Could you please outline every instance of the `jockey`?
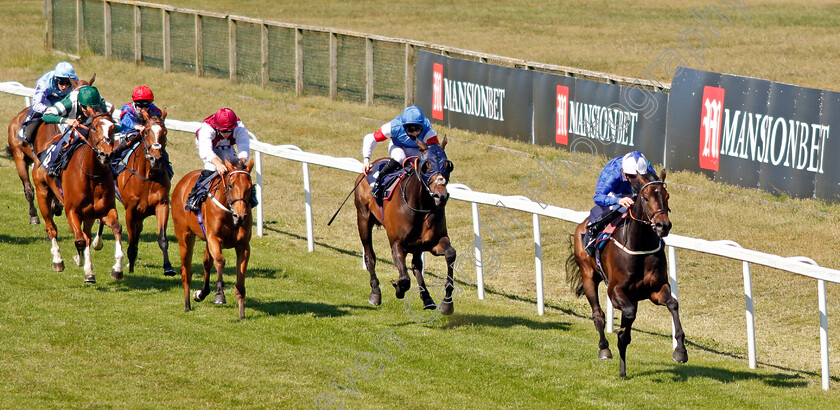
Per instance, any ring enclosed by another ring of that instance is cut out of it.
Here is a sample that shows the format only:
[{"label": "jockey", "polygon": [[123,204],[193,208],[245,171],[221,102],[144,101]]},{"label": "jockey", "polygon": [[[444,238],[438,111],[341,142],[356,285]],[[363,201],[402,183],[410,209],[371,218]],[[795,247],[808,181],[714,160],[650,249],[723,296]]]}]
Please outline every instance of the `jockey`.
[{"label": "jockey", "polygon": [[656,174],[649,162],[643,154],[635,150],[627,154],[613,159],[606,164],[597,181],[594,198],[595,206],[591,209],[584,241],[586,248],[590,255],[594,255],[595,241],[600,231],[620,214],[626,212],[634,203],[632,186],[629,180],[631,176],[637,175]]},{"label": "jockey", "polygon": [[374,183],[371,188],[375,197],[381,197],[383,192],[382,181],[384,176],[400,168],[407,157],[419,155],[418,138],[426,144],[439,144],[436,132],[431,127],[431,123],[424,115],[421,109],[415,106],[406,107],[401,115],[384,124],[376,132],[364,136],[362,151],[364,162],[364,173],[369,173],[372,167],[370,159],[373,150],[378,143],[390,139],[388,150],[390,155],[390,160],[379,172]]},{"label": "jockey", "polygon": [[150,116],[162,116],[162,111],[153,103],[154,99],[154,95],[149,87],[145,86],[139,86],[134,89],[132,96],[132,102],[124,105],[121,110],[120,117],[120,125],[121,133],[115,136],[119,144],[114,151],[116,156],[123,152],[131,143],[131,138],[126,138],[135,136],[144,127],[138,123],[142,121],[142,113],[145,112]]},{"label": "jockey", "polygon": [[223,178],[227,171],[224,160],[228,160],[233,163],[239,162],[244,164],[249,158],[250,137],[247,129],[243,123],[230,108],[222,108],[212,115],[208,116],[196,132],[196,145],[199,156],[204,164],[204,169],[195,184],[187,200],[186,209],[198,212],[201,203],[212,179],[217,174]]},{"label": "jockey", "polygon": [[[56,176],[60,170],[54,162],[61,154],[56,147],[64,147],[70,140],[71,134],[66,131],[81,125],[88,126],[92,123],[93,115],[98,112],[105,112],[106,103],[94,86],[83,86],[69,94],[63,99],[47,109],[44,113],[42,119],[46,123],[59,124],[60,129],[64,135],[62,139],[45,150],[46,155],[40,154],[42,165],[47,169],[51,176]],[[78,131],[87,134],[87,129],[78,127]]]},{"label": "jockey", "polygon": [[40,77],[36,84],[35,94],[33,96],[33,103],[28,112],[26,117],[22,123],[18,135],[24,145],[29,144],[33,141],[38,127],[42,121],[41,117],[49,107],[60,101],[72,91],[71,81],[78,81],[74,68],[69,62],[59,62],[54,70],[46,73]]}]

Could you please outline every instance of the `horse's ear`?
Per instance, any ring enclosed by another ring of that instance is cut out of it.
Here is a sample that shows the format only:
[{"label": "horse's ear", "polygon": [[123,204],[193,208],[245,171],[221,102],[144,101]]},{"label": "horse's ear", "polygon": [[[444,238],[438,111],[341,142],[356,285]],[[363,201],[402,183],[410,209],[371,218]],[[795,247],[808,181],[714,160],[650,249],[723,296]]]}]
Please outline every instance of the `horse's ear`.
[{"label": "horse's ear", "polygon": [[249,172],[250,173],[254,165],[254,159],[252,158],[250,158],[246,167],[247,172]]},{"label": "horse's ear", "polygon": [[167,111],[168,110],[164,109],[162,111],[161,119],[164,120],[165,120],[165,119],[167,115]]},{"label": "horse's ear", "polygon": [[416,141],[419,148],[419,151],[423,152],[427,150],[427,144],[426,144],[422,141],[419,139],[416,140]]},{"label": "horse's ear", "polygon": [[108,112],[109,116],[113,117],[113,112],[115,108],[116,107],[112,105],[109,111]]},{"label": "horse's ear", "polygon": [[88,85],[93,85],[96,78],[96,73],[94,73],[90,80],[89,79]]},{"label": "horse's ear", "polygon": [[666,178],[667,173],[666,169],[663,168],[661,171],[661,173],[660,180],[664,182]]},{"label": "horse's ear", "polygon": [[445,148],[448,142],[448,139],[446,135],[445,134],[442,141],[440,144],[442,150],[445,150]]}]

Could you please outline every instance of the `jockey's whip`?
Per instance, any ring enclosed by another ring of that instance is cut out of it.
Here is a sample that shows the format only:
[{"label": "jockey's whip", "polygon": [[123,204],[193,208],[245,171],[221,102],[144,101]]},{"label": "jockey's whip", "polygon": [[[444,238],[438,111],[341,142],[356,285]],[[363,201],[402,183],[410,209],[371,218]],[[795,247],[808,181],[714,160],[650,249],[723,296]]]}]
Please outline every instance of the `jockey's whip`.
[{"label": "jockey's whip", "polygon": [[343,206],[349,198],[355,191],[362,181],[366,179],[366,172],[363,177],[359,179],[359,180],[355,185],[348,195],[339,207],[335,213],[329,221],[327,225],[330,226],[333,221],[336,217],[342,208]]}]

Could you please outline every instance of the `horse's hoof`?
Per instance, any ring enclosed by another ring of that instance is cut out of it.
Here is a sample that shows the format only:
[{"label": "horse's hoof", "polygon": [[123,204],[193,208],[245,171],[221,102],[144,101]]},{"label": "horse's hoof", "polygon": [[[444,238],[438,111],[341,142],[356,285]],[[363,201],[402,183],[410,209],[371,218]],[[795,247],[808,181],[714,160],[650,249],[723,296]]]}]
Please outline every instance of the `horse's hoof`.
[{"label": "horse's hoof", "polygon": [[170,266],[166,267],[164,267],[164,276],[174,276],[177,274],[175,270]]},{"label": "horse's hoof", "polygon": [[200,297],[200,290],[196,290],[193,294],[193,298],[196,302],[200,302],[205,298]]},{"label": "horse's hoof", "polygon": [[91,275],[85,275],[84,282],[87,283],[96,283],[95,275],[93,274],[89,274]]},{"label": "horse's hoof", "polygon": [[34,216],[30,218],[30,225],[36,225],[40,224],[40,221],[38,217],[36,216]]},{"label": "horse's hoof", "polygon": [[116,280],[120,280],[123,279],[123,272],[121,271],[117,271],[112,269],[111,272],[111,277]]},{"label": "horse's hoof", "polygon": [[685,348],[681,349],[675,349],[673,355],[673,359],[678,363],[686,363],[688,359],[688,357],[687,352]]},{"label": "horse's hoof", "polygon": [[424,310],[436,310],[437,306],[434,301],[430,298],[423,300],[424,306]]},{"label": "horse's hoof", "polygon": [[407,280],[398,282],[392,279],[391,280],[391,284],[396,290],[395,294],[397,299],[403,299],[405,295],[406,291],[410,289],[410,280]]},{"label": "horse's hoof", "polygon": [[129,268],[129,273],[134,273],[134,265],[130,263],[129,262],[128,270]]},{"label": "horse's hoof", "polygon": [[600,360],[612,359],[612,355],[610,349],[606,348],[600,350],[598,357]]},{"label": "horse's hoof", "polygon": [[78,256],[80,255],[76,255],[72,257],[77,267],[81,267],[82,266],[80,257]]},{"label": "horse's hoof", "polygon": [[224,294],[222,293],[217,293],[214,298],[214,303],[217,304],[226,304],[226,299]]},{"label": "horse's hoof", "polygon": [[52,264],[52,269],[57,272],[61,272],[64,271],[65,267],[63,260],[62,262]]},{"label": "horse's hoof", "polygon": [[100,236],[96,236],[92,244],[93,249],[97,251],[101,250],[103,247],[103,243],[104,243]]},{"label": "horse's hoof", "polygon": [[452,300],[447,301],[445,298],[441,303],[440,312],[445,315],[450,315],[454,313],[454,304]]},{"label": "horse's hoof", "polygon": [[368,300],[369,303],[375,306],[377,306],[381,305],[381,294],[377,294],[371,293]]}]

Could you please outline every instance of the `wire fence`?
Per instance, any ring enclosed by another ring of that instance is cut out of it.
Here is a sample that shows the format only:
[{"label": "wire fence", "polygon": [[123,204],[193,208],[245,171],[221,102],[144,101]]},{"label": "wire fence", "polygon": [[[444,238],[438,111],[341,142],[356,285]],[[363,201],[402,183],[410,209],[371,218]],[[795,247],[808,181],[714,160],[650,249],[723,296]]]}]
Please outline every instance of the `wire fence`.
[{"label": "wire fence", "polygon": [[234,82],[253,83],[284,90],[370,104],[409,105],[414,103],[414,65],[419,49],[459,58],[596,80],[616,84],[635,85],[666,92],[668,85],[663,89],[650,81],[475,52],[411,40],[393,38],[329,28],[292,24],[128,0],[46,0],[47,44],[58,50],[80,53],[84,49],[111,58],[118,58],[161,68],[165,71],[193,72],[197,75],[227,78]]}]

